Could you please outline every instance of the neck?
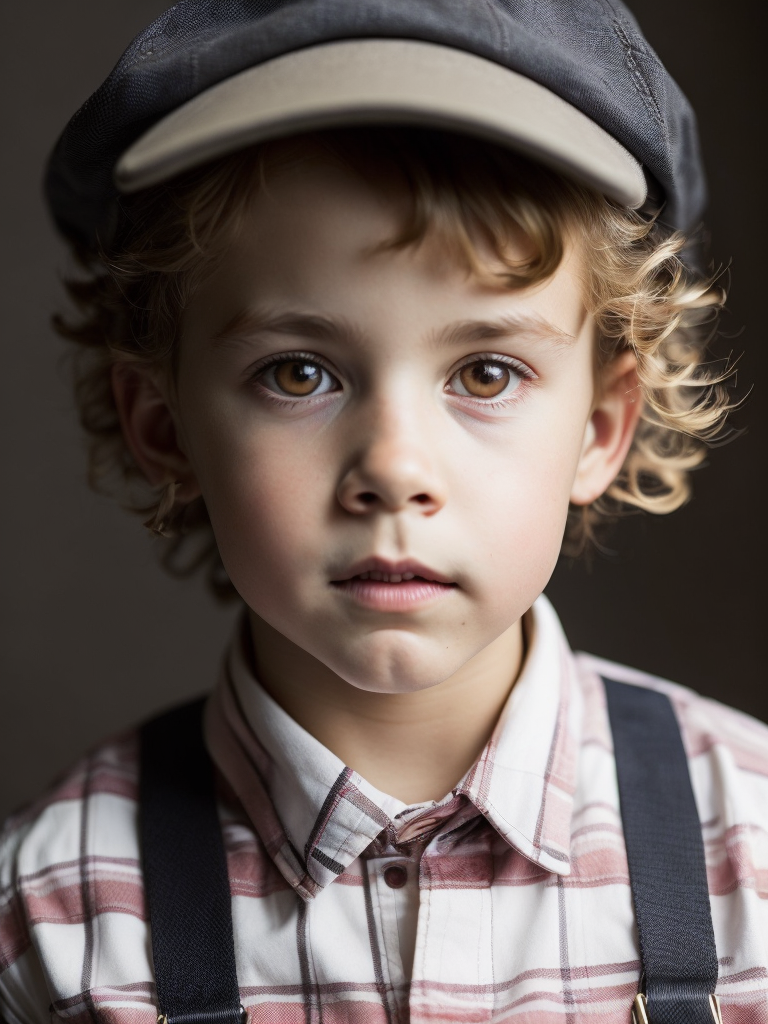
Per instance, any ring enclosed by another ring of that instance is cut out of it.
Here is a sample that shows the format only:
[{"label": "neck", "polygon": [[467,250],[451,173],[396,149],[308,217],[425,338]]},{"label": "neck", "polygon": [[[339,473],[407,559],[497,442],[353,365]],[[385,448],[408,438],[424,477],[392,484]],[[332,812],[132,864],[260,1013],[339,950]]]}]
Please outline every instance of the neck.
[{"label": "neck", "polygon": [[522,623],[516,623],[445,681],[423,690],[396,694],[371,692],[348,683],[259,618],[251,614],[251,631],[254,643],[256,673],[261,684],[273,698],[302,727],[379,790],[410,804],[443,799],[476,761],[491,734],[520,669],[524,649]]}]

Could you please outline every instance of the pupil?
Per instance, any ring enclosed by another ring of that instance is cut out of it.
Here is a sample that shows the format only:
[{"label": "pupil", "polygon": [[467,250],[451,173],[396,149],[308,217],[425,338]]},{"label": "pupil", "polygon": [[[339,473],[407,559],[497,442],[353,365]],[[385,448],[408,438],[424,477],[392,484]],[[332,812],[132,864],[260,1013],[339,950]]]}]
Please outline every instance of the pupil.
[{"label": "pupil", "polygon": [[320,367],[314,364],[292,361],[279,364],[275,371],[275,379],[280,388],[286,393],[294,395],[307,395],[315,391],[322,381],[322,371]]},{"label": "pupil", "polygon": [[474,376],[478,383],[487,386],[502,381],[504,374],[503,369],[498,365],[486,363],[487,364],[481,364],[475,368]]},{"label": "pupil", "polygon": [[508,367],[499,363],[487,362],[478,362],[466,366],[460,373],[461,379],[468,392],[476,397],[490,398],[501,394],[509,384],[510,378],[510,371]]},{"label": "pupil", "polygon": [[293,379],[298,383],[314,382],[318,376],[318,368],[310,364],[304,364],[292,363],[293,373]]}]

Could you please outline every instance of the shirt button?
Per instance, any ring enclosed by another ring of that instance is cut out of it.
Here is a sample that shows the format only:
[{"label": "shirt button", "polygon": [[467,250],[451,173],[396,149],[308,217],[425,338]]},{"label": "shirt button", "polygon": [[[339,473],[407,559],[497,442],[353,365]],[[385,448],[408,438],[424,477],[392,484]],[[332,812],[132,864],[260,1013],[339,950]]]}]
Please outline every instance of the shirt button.
[{"label": "shirt button", "polygon": [[384,880],[387,886],[393,889],[399,889],[406,885],[408,876],[406,867],[400,865],[390,865],[385,869],[383,874]]}]

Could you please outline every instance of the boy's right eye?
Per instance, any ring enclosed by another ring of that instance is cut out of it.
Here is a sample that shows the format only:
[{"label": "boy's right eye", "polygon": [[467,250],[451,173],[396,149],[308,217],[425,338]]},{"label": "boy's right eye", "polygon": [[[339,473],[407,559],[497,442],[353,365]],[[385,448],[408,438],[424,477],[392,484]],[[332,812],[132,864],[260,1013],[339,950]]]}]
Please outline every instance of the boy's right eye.
[{"label": "boy's right eye", "polygon": [[250,378],[277,396],[289,398],[300,398],[320,395],[339,389],[339,382],[326,368],[313,359],[299,355],[276,360],[269,365],[260,367]]}]

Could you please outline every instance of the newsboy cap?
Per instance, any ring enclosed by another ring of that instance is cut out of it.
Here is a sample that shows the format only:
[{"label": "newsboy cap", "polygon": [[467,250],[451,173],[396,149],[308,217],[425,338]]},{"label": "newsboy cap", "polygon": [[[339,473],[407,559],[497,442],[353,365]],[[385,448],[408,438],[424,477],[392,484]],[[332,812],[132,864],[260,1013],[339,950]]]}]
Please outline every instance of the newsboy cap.
[{"label": "newsboy cap", "polygon": [[50,157],[44,188],[57,226],[67,236],[89,246],[109,234],[118,195],[161,183],[181,172],[259,141],[301,132],[341,126],[395,124],[440,128],[490,140],[514,149],[588,185],[629,208],[642,208],[650,194],[663,206],[662,221],[674,228],[690,229],[701,216],[706,197],[695,119],[690,105],[643,36],[633,16],[619,0],[181,0],[136,37],[105,82],[70,120]]}]

